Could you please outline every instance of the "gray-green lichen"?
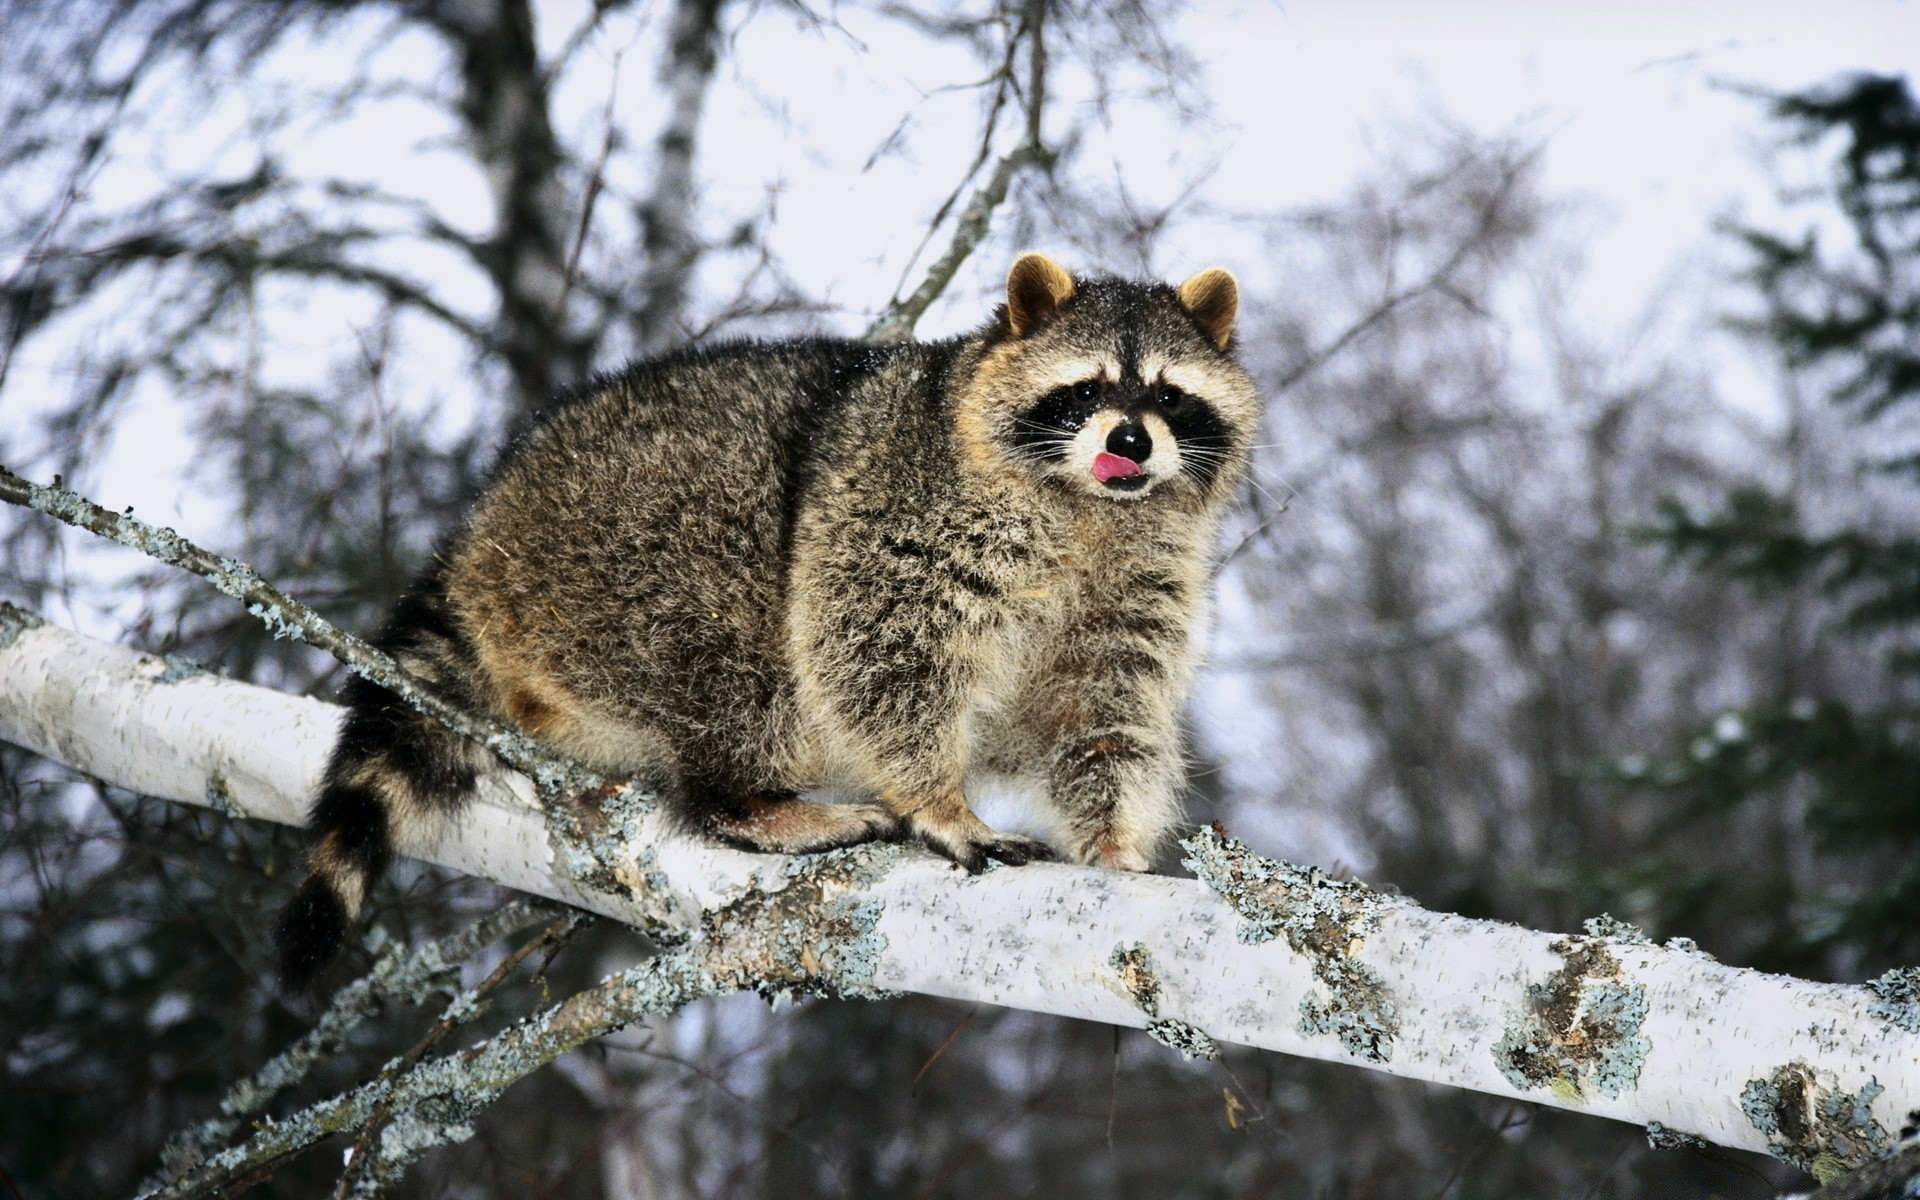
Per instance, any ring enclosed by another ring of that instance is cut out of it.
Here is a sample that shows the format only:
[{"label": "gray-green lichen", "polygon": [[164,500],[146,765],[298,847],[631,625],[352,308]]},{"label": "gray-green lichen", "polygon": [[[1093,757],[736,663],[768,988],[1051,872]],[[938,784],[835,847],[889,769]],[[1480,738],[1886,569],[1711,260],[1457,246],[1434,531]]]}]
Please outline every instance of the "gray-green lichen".
[{"label": "gray-green lichen", "polygon": [[172,684],[199,675],[208,673],[206,668],[191,657],[176,652],[166,654],[161,658],[165,668],[155,677],[155,682],[161,684]]},{"label": "gray-green lichen", "polygon": [[1687,1149],[1707,1149],[1710,1143],[1697,1135],[1668,1127],[1658,1121],[1649,1121],[1646,1127],[1646,1136],[1649,1147],[1656,1150]]},{"label": "gray-green lichen", "polygon": [[[160,1157],[170,1177],[178,1178],[221,1148],[244,1123],[346,1043],[354,1029],[390,1001],[403,1000],[417,1004],[450,991],[462,963],[484,947],[539,920],[550,918],[558,910],[544,902],[521,898],[456,933],[410,951],[395,942],[380,947],[370,973],[337,992],[319,1021],[304,1035],[251,1076],[233,1085],[222,1098],[219,1115],[170,1138]],[[160,1187],[162,1180],[148,1180],[148,1188]]]},{"label": "gray-green lichen", "polygon": [[1219,1044],[1208,1035],[1188,1023],[1170,1019],[1150,1023],[1146,1030],[1149,1036],[1163,1045],[1178,1052],[1186,1060],[1218,1058]]},{"label": "gray-green lichen", "polygon": [[243,819],[249,815],[237,804],[230,786],[224,776],[216,771],[208,776],[205,793],[208,804],[230,818]]},{"label": "gray-green lichen", "polygon": [[1700,947],[1694,939],[1682,936],[1676,936],[1668,939],[1662,944],[1664,948],[1675,952],[1699,957],[1709,961],[1718,961],[1714,955]]},{"label": "gray-green lichen", "polygon": [[1400,1020],[1380,974],[1355,956],[1384,913],[1410,904],[1403,898],[1375,891],[1361,882],[1334,880],[1317,870],[1263,858],[1220,831],[1204,829],[1181,843],[1189,855],[1183,863],[1233,907],[1242,918],[1236,937],[1243,943],[1259,943],[1283,935],[1291,948],[1308,959],[1324,993],[1303,997],[1298,1028],[1305,1035],[1334,1035],[1352,1055],[1375,1062],[1390,1062]]},{"label": "gray-green lichen", "polygon": [[1199,1029],[1185,1022],[1174,1019],[1160,1019],[1160,982],[1145,944],[1135,943],[1130,947],[1124,944],[1117,944],[1108,961],[1118,973],[1123,986],[1139,1008],[1151,1019],[1145,1032],[1153,1039],[1178,1052],[1187,1060],[1217,1057],[1219,1050],[1217,1042]]},{"label": "gray-green lichen", "polygon": [[1640,1033],[1648,1008],[1645,985],[1628,983],[1606,937],[1572,937],[1552,943],[1564,964],[1543,983],[1528,987],[1526,1009],[1509,1014],[1505,1033],[1492,1049],[1498,1070],[1522,1091],[1545,1086],[1565,1104],[1578,1103],[1594,1092],[1611,1098],[1635,1087],[1652,1044]]},{"label": "gray-green lichen", "polygon": [[639,842],[643,821],[656,807],[656,792],[630,781],[623,784],[606,784],[582,793],[543,790],[549,844],[555,860],[569,878],[595,891],[642,903],[642,921],[651,933],[674,937],[674,903],[666,875],[659,869],[656,849]]},{"label": "gray-green lichen", "polygon": [[1873,1117],[1872,1102],[1884,1089],[1872,1079],[1855,1094],[1822,1083],[1807,1063],[1797,1060],[1777,1068],[1768,1078],[1750,1080],[1741,1091],[1741,1107],[1751,1125],[1766,1137],[1771,1154],[1810,1172],[1823,1183],[1890,1152],[1894,1143],[1883,1126]]},{"label": "gray-green lichen", "polygon": [[[522,1019],[480,1045],[371,1082],[276,1122],[262,1121],[247,1142],[214,1155],[185,1174],[147,1194],[155,1200],[177,1200],[219,1189],[247,1171],[328,1137],[386,1118],[425,1138],[458,1133],[460,1125],[513,1082],[585,1042],[652,1014],[670,1012],[702,996],[751,988],[766,994],[885,995],[873,983],[887,940],[878,931],[881,901],[857,893],[881,881],[901,854],[892,845],[868,845],[797,858],[782,865],[777,885],[755,886],[735,901],[703,915],[702,936],[666,950],[546,1010]],[[419,1113],[418,1123],[407,1127],[408,1113]]]},{"label": "gray-green lichen", "polygon": [[1908,967],[1890,970],[1867,984],[1877,997],[1869,1006],[1869,1013],[1886,1020],[1905,1031],[1920,1033],[1920,968]]},{"label": "gray-green lichen", "polygon": [[7,650],[25,632],[43,625],[44,621],[36,614],[0,600],[0,650]]},{"label": "gray-green lichen", "polygon": [[702,914],[702,944],[712,948],[706,966],[725,990],[754,990],[771,1000],[785,1000],[803,994],[882,999],[890,994],[873,983],[888,941],[877,929],[883,902],[858,893],[879,883],[902,855],[898,847],[884,842],[868,844],[790,858],[781,868],[783,887],[756,890],[722,908]]},{"label": "gray-green lichen", "polygon": [[1635,945],[1651,944],[1647,935],[1637,926],[1604,913],[1598,917],[1585,920],[1583,926],[1588,936],[1610,940],[1620,944]]}]

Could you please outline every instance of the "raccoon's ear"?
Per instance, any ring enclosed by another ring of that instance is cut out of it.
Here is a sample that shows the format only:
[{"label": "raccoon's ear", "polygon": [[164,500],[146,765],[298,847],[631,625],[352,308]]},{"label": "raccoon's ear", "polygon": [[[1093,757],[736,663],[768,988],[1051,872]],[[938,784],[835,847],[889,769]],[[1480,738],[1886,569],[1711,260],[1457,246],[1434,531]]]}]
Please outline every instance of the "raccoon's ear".
[{"label": "raccoon's ear", "polygon": [[1210,267],[1190,277],[1178,289],[1179,300],[1218,348],[1225,349],[1231,337],[1237,316],[1239,293],[1237,281],[1232,273],[1220,267]]},{"label": "raccoon's ear", "polygon": [[1006,317],[1013,337],[1022,337],[1055,313],[1074,294],[1074,282],[1069,272],[1054,260],[1041,253],[1030,252],[1018,257],[1007,276]]}]

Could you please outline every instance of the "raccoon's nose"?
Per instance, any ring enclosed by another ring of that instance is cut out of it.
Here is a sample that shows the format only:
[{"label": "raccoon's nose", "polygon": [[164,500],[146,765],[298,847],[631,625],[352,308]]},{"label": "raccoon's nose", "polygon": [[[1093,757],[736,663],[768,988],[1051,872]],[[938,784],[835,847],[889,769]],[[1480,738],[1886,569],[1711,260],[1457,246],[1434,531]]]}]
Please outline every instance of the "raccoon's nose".
[{"label": "raccoon's nose", "polygon": [[1138,421],[1128,420],[1114,427],[1106,439],[1106,451],[1138,463],[1144,463],[1152,453],[1152,438],[1146,427]]}]

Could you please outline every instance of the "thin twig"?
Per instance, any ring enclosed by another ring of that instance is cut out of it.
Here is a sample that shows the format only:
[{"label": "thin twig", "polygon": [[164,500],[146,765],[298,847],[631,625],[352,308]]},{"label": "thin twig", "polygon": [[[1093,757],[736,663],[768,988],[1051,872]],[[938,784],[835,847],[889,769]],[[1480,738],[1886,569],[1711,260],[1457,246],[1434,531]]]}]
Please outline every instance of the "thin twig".
[{"label": "thin twig", "polygon": [[1024,23],[1007,38],[1003,61],[993,74],[980,83],[992,82],[997,85],[983,122],[979,144],[974,157],[952,189],[935,211],[920,240],[904,266],[888,305],[889,310],[898,303],[900,292],[920,258],[972,182],[991,156],[994,141],[1009,94],[1015,90],[1014,69],[1018,49],[1025,32]]},{"label": "thin twig", "polygon": [[970,1010],[961,1019],[942,1043],[929,1057],[913,1078],[909,1090],[910,1096],[917,1095],[917,1090],[922,1080],[933,1066],[955,1042],[974,1018],[975,1010]]},{"label": "thin twig", "polygon": [[622,56],[617,52],[613,58],[611,70],[612,77],[603,113],[604,134],[601,147],[586,184],[580,218],[565,266],[562,290],[555,307],[556,319],[564,323],[568,303],[577,283],[579,262],[589,233],[596,204],[605,187],[605,172],[615,144],[617,131],[614,115]]},{"label": "thin twig", "polygon": [[405,953],[397,947],[382,955],[368,974],[338,990],[315,1026],[246,1079],[230,1087],[222,1100],[220,1115],[172,1137],[161,1155],[171,1178],[179,1178],[208,1155],[222,1148],[244,1121],[263,1111],[274,1098],[304,1077],[312,1067],[345,1045],[350,1032],[387,1002],[416,996],[457,969],[461,963],[485,946],[553,914],[558,908],[545,901],[523,896],[459,931]]},{"label": "thin twig", "polygon": [[1532,161],[1537,154],[1528,156],[1503,178],[1501,189],[1482,206],[1479,222],[1469,237],[1463,237],[1450,256],[1417,284],[1403,289],[1388,288],[1388,293],[1368,312],[1328,343],[1297,364],[1272,386],[1275,394],[1289,390],[1340,353],[1354,341],[1408,303],[1429,294],[1441,294],[1464,304],[1478,316],[1488,316],[1482,308],[1467,301],[1452,285],[1452,277],[1485,242],[1505,207],[1506,198],[1519,181],[1522,168]]},{"label": "thin twig", "polygon": [[[481,1015],[483,1001],[536,950],[550,947],[549,959],[594,918],[581,912],[568,912],[504,959],[483,981],[452,999],[435,1025],[406,1053],[386,1065],[374,1082],[390,1081],[418,1064],[449,1032]],[[385,1106],[377,1111],[359,1131],[335,1194],[337,1200],[346,1200],[357,1176],[378,1182],[383,1166],[376,1151],[377,1139],[393,1113]],[[403,1164],[385,1163],[388,1170]]]},{"label": "thin twig", "polygon": [[[988,234],[994,212],[1004,202],[1017,173],[1028,166],[1048,166],[1054,158],[1043,142],[1042,131],[1046,93],[1045,0],[1036,0],[1029,7],[1025,28],[1029,52],[1029,78],[1026,93],[1026,128],[1021,142],[999,160],[987,182],[973,194],[959,217],[946,252],[930,266],[921,284],[908,297],[890,304],[869,327],[864,336],[867,341],[881,343],[909,340],[919,319],[946,290],[961,267]],[[997,119],[997,104],[989,119]]]}]

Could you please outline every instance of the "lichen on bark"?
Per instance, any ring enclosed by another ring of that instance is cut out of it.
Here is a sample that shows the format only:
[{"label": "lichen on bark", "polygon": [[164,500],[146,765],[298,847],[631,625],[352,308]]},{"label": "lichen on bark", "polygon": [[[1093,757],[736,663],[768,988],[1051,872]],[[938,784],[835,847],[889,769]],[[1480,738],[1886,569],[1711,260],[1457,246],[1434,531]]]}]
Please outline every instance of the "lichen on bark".
[{"label": "lichen on bark", "polygon": [[780,866],[777,880],[702,916],[702,942],[711,948],[707,964],[726,990],[755,990],[771,999],[789,999],[799,994],[878,999],[892,995],[873,983],[888,940],[877,929],[883,902],[857,893],[878,883],[901,857],[900,847],[885,842],[868,844],[791,858]]},{"label": "lichen on bark", "polygon": [[1496,1065],[1505,1077],[1522,1091],[1546,1086],[1563,1103],[1577,1104],[1595,1093],[1611,1098],[1635,1087],[1652,1043],[1640,1033],[1649,1007],[1645,985],[1628,982],[1605,937],[1570,937],[1551,944],[1564,963],[1544,983],[1528,986],[1526,1010],[1509,1014],[1505,1032],[1493,1049]]},{"label": "lichen on bark", "polygon": [[641,912],[634,921],[654,936],[675,942],[684,936],[679,908],[664,872],[659,869],[657,850],[644,841],[642,823],[657,807],[657,792],[639,783],[610,781],[588,791],[542,790],[551,858],[559,872],[588,888],[640,904]]},{"label": "lichen on bark", "polygon": [[1646,1137],[1649,1148],[1657,1150],[1686,1149],[1706,1149],[1709,1144],[1705,1139],[1693,1134],[1667,1126],[1659,1121],[1655,1120],[1647,1122]]},{"label": "lichen on bark", "polygon": [[1411,904],[1402,897],[1376,891],[1358,881],[1332,879],[1315,868],[1266,859],[1217,829],[1203,829],[1181,843],[1188,855],[1183,863],[1239,913],[1238,941],[1252,945],[1283,935],[1291,948],[1311,961],[1313,973],[1322,990],[1301,998],[1298,1029],[1305,1035],[1335,1035],[1349,1052],[1366,1061],[1389,1062],[1400,1024],[1396,1006],[1380,974],[1356,956],[1385,913]]},{"label": "lichen on bark", "polygon": [[1178,1052],[1187,1060],[1218,1057],[1218,1042],[1188,1022],[1160,1017],[1161,984],[1150,954],[1144,944],[1135,942],[1131,947],[1124,944],[1116,945],[1108,961],[1118,972],[1122,986],[1144,1014],[1150,1018],[1146,1031],[1154,1040]]},{"label": "lichen on bark", "polygon": [[1907,967],[1890,970],[1867,983],[1877,998],[1869,1006],[1869,1012],[1908,1032],[1920,1033],[1920,967]]},{"label": "lichen on bark", "polygon": [[1884,1089],[1872,1079],[1853,1094],[1832,1083],[1823,1083],[1807,1063],[1798,1060],[1782,1065],[1766,1078],[1750,1080],[1741,1091],[1741,1108],[1752,1126],[1766,1137],[1772,1155],[1801,1167],[1824,1183],[1890,1152],[1894,1141],[1873,1114],[1872,1103]]}]

